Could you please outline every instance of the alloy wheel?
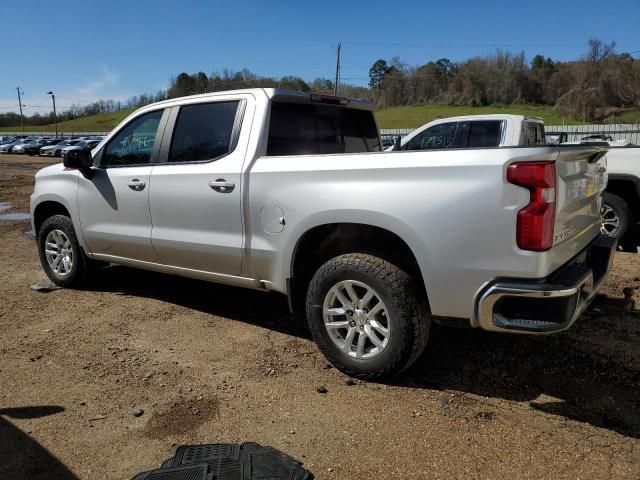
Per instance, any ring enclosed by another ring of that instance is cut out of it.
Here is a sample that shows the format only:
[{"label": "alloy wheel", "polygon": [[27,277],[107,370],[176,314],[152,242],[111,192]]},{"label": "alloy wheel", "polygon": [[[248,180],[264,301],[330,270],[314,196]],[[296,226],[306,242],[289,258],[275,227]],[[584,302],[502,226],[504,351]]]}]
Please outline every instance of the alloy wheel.
[{"label": "alloy wheel", "polygon": [[606,234],[610,236],[615,236],[619,230],[620,224],[620,219],[615,210],[610,206],[604,203],[601,209],[601,233]]},{"label": "alloy wheel", "polygon": [[45,242],[45,254],[47,262],[52,271],[59,276],[63,277],[69,274],[73,268],[74,254],[72,244],[67,236],[62,230],[54,229],[48,233]]},{"label": "alloy wheel", "polygon": [[372,358],[382,353],[388,345],[391,331],[391,323],[386,306],[377,292],[371,287],[362,282],[351,280],[344,280],[336,284],[328,290],[323,305],[323,313],[324,325],[333,343],[346,355],[359,359],[367,359]]}]

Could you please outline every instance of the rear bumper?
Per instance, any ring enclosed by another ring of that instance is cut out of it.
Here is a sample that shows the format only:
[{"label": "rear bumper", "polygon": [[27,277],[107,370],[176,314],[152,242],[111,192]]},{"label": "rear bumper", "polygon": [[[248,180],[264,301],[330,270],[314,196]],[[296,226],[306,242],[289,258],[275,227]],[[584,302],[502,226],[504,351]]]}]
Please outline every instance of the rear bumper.
[{"label": "rear bumper", "polygon": [[616,240],[606,235],[599,235],[594,241],[571,261],[548,277],[540,280],[500,279],[491,282],[476,294],[475,324],[486,330],[513,333],[543,334],[558,332],[569,328],[587,307],[604,281],[611,266],[617,244]]}]

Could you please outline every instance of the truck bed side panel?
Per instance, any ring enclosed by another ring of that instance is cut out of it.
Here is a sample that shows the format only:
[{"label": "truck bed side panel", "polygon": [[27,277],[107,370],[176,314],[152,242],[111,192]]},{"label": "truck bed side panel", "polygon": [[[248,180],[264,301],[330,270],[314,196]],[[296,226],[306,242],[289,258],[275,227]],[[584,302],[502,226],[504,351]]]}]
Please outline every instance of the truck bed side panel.
[{"label": "truck bed side panel", "polygon": [[[260,157],[251,170],[250,208],[251,260],[257,277],[270,282],[273,289],[285,292],[295,246],[305,231],[319,225],[338,222],[361,223],[385,228],[401,237],[411,248],[419,264],[427,290],[432,311],[435,315],[472,318],[474,294],[488,281],[497,277],[541,278],[560,267],[587,245],[597,232],[584,231],[581,235],[568,239],[549,252],[528,252],[518,249],[515,241],[517,212],[529,202],[529,191],[506,182],[506,166],[513,161],[555,160],[558,156],[558,148],[540,147],[532,148],[463,150],[282,157]],[[283,211],[286,225],[281,233],[267,233],[261,221],[262,207],[277,207]]]}]

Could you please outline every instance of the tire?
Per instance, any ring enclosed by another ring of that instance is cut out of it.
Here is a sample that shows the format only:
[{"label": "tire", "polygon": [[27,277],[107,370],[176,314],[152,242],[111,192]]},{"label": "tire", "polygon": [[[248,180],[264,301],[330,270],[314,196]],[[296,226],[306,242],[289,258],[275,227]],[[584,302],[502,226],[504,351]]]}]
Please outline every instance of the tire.
[{"label": "tire", "polygon": [[626,203],[622,198],[614,194],[605,192],[603,199],[603,203],[601,212],[602,218],[602,223],[601,232],[620,240],[624,238],[631,224],[632,217],[631,212]]},{"label": "tire", "polygon": [[[69,217],[62,215],[55,215],[45,220],[41,226],[38,235],[38,252],[43,269],[52,282],[61,287],[78,287],[85,283],[88,275],[89,263],[78,242],[72,221]],[[58,252],[59,255],[48,254],[47,252]],[[58,258],[57,271],[54,267]]]},{"label": "tire", "polygon": [[[369,380],[396,375],[409,367],[423,352],[428,340],[431,318],[426,298],[414,280],[403,270],[383,259],[368,254],[354,253],[338,256],[328,261],[319,268],[310,282],[306,299],[306,314],[311,333],[320,350],[335,367],[348,375]],[[353,293],[363,302],[348,310],[349,303],[353,306]]]}]

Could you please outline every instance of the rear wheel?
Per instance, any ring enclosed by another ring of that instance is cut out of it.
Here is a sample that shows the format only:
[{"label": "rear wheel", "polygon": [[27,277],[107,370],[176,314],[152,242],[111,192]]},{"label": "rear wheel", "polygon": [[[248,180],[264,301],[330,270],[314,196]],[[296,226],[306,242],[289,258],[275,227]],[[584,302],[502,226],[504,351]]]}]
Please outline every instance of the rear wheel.
[{"label": "rear wheel", "polygon": [[430,317],[425,296],[407,273],[383,259],[368,254],[347,254],[334,258],[321,266],[309,284],[306,307],[309,326],[314,339],[327,359],[343,372],[353,376],[369,379],[379,378],[399,373],[410,366],[424,350],[429,335]]},{"label": "rear wheel", "polygon": [[626,234],[631,223],[631,213],[625,201],[619,196],[609,193],[604,193],[603,202],[601,212],[602,223],[601,228],[601,232],[611,236],[619,240],[623,239]]}]

